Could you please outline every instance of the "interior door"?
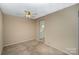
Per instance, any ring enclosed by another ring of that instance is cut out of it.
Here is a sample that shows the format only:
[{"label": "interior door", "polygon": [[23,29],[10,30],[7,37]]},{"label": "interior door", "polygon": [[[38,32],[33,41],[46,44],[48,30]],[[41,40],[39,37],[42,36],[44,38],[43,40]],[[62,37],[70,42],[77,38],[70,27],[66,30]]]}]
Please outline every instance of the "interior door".
[{"label": "interior door", "polygon": [[45,30],[45,21],[44,20],[40,20],[40,24],[39,22],[40,26],[39,30],[40,28],[39,32],[39,37],[40,39],[38,40],[43,41],[45,40],[45,34],[44,36]]}]

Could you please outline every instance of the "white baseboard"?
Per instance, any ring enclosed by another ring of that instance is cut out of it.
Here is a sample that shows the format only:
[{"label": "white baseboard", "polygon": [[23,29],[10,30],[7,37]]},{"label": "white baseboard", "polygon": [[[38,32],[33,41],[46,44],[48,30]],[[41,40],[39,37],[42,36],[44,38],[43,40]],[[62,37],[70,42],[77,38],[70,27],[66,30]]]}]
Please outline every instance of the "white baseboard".
[{"label": "white baseboard", "polygon": [[[68,52],[63,50],[63,49],[62,52],[66,53],[66,54],[68,54],[68,55],[74,55]],[[59,50],[59,49],[58,49]],[[61,51],[61,50],[60,51]]]},{"label": "white baseboard", "polygon": [[[66,50],[61,50],[53,46],[50,47],[52,47],[58,49],[60,51],[65,53],[69,55],[75,55],[73,54]],[[45,43],[46,44],[49,46],[50,46],[49,44]],[[76,55],[78,54],[74,54]]]},{"label": "white baseboard", "polygon": [[[23,41],[12,43],[3,45],[3,47],[9,46],[12,45],[17,44],[28,41],[30,40],[23,40]],[[32,38],[31,40],[33,40]]]}]

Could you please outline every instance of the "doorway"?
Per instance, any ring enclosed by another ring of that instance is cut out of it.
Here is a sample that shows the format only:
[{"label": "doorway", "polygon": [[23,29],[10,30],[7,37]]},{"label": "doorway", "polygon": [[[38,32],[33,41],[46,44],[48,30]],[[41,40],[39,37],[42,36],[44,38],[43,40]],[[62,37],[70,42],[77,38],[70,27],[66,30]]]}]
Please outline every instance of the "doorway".
[{"label": "doorway", "polygon": [[45,20],[40,20],[39,23],[39,40],[43,42],[45,41]]}]

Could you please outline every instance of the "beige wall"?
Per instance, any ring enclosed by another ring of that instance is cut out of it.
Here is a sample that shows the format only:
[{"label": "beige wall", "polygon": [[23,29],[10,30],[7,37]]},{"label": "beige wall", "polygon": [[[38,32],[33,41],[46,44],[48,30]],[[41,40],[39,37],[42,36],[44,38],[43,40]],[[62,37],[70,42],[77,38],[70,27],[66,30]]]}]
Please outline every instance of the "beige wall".
[{"label": "beige wall", "polygon": [[3,33],[4,41],[4,46],[10,45],[22,42],[34,39],[36,38],[36,26],[35,22],[31,21],[25,21],[25,19],[20,17],[7,15],[4,15],[4,35]]},{"label": "beige wall", "polygon": [[[77,5],[75,6],[71,6],[73,7],[66,8],[62,10],[51,14],[40,18],[37,20],[43,20],[44,19],[46,23],[45,26],[45,43],[60,50],[70,54],[76,54],[76,50],[75,52],[77,44],[76,35],[76,23],[78,16],[78,12]],[[38,30],[39,26],[38,28],[39,24],[37,27],[37,32]],[[70,52],[71,51],[73,52]]]},{"label": "beige wall", "polygon": [[2,32],[3,20],[2,22],[3,18],[2,20],[2,14],[0,10],[0,55],[2,51],[2,45],[3,47],[2,42],[3,44],[2,37]]}]

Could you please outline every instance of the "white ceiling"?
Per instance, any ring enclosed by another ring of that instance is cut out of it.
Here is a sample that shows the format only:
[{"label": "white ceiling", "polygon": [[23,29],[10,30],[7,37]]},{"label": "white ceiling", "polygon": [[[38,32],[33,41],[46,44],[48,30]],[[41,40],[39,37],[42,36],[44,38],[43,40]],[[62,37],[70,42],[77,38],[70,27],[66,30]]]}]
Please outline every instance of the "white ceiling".
[{"label": "white ceiling", "polygon": [[74,5],[74,3],[44,3],[46,4],[40,3],[34,3],[36,4],[32,3],[1,3],[0,6],[1,9],[4,14],[12,15],[17,16],[24,17],[25,16],[24,13],[25,15],[24,10],[30,10],[32,13],[32,19],[35,19],[46,15],[57,11],[63,9],[72,5]]}]

